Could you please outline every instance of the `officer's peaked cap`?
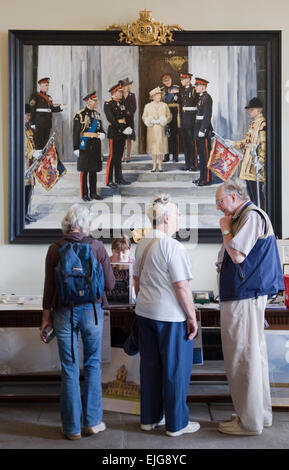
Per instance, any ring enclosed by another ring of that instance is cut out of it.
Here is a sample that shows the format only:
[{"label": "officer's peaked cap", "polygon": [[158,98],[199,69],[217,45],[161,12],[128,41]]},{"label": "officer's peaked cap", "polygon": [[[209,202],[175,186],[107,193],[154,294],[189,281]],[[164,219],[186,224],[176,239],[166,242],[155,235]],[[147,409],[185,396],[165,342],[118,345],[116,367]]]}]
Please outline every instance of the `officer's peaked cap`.
[{"label": "officer's peaked cap", "polygon": [[96,91],[93,91],[93,92],[86,95],[83,99],[83,101],[88,101],[88,99],[90,99],[97,100],[98,98],[97,93],[96,95]]},{"label": "officer's peaked cap", "polygon": [[254,108],[263,108],[263,104],[261,100],[259,98],[255,97],[253,98],[249,101],[249,102],[247,106],[245,106],[245,109]]}]

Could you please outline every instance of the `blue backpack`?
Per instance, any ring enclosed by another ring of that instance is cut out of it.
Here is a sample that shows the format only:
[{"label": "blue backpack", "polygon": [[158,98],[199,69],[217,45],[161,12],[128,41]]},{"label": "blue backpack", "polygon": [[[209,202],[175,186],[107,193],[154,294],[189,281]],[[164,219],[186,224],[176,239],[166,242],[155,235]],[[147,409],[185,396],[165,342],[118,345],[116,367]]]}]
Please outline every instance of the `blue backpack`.
[{"label": "blue backpack", "polygon": [[83,304],[92,303],[94,309],[95,321],[97,325],[97,316],[95,304],[103,295],[104,291],[104,278],[103,269],[101,263],[95,258],[89,243],[75,242],[59,242],[59,261],[55,269],[55,281],[59,304],[70,307],[71,311],[72,337],[72,355],[74,361],[73,346],[73,306]]}]

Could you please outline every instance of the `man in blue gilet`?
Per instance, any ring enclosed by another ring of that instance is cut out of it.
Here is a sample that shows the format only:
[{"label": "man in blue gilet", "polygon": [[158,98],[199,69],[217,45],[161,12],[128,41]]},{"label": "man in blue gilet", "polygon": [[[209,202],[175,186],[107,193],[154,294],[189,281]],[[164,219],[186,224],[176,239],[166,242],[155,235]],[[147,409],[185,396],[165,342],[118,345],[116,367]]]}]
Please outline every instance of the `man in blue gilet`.
[{"label": "man in blue gilet", "polygon": [[216,192],[216,207],[223,212],[224,216],[220,219],[220,226],[223,237],[223,243],[218,259],[220,308],[221,314],[221,335],[223,352],[227,376],[233,403],[236,413],[232,417],[231,421],[220,423],[218,429],[222,433],[237,435],[257,435],[262,433],[264,427],[270,427],[272,423],[272,412],[266,343],[264,332],[264,316],[267,300],[275,294],[284,289],[283,278],[275,235],[268,215],[250,201],[242,186],[238,182],[230,180],[221,185]]}]

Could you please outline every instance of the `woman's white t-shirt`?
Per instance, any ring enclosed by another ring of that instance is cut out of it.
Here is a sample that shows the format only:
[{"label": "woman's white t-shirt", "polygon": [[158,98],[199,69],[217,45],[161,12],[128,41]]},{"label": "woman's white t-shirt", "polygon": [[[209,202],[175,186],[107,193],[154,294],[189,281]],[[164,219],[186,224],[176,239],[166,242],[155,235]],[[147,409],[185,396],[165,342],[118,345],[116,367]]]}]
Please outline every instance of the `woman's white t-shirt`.
[{"label": "woman's white t-shirt", "polygon": [[[175,282],[192,279],[192,269],[190,259],[187,252],[181,243],[158,230],[154,230],[151,236],[157,239],[148,251],[139,282],[139,290],[136,302],[135,312],[138,315],[155,320],[175,322],[181,322],[186,320],[186,316],[182,308],[177,299],[173,285]],[[134,269],[134,275],[139,277],[139,270],[144,250],[152,238],[144,238],[140,242],[136,249],[135,255],[136,259]]]}]

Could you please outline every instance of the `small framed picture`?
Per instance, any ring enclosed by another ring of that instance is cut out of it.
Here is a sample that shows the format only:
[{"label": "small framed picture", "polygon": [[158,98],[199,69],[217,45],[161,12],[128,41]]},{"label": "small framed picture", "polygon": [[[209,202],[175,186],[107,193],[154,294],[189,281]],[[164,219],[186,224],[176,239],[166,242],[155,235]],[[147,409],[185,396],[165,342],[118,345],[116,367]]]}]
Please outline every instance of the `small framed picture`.
[{"label": "small framed picture", "polygon": [[269,372],[269,376],[271,391],[272,405],[289,407],[289,330],[265,330],[268,356]]}]

